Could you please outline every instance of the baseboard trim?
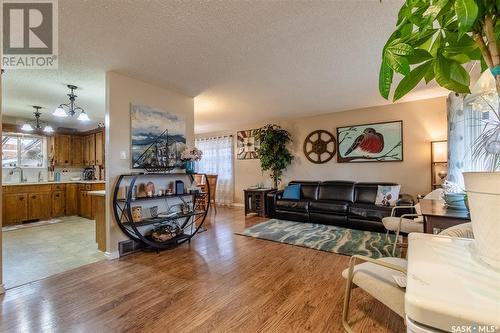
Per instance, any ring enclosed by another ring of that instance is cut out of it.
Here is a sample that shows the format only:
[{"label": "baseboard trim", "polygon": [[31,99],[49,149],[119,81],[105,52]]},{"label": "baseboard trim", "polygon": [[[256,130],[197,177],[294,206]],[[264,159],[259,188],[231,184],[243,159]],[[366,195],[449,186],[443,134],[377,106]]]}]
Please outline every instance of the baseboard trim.
[{"label": "baseboard trim", "polygon": [[105,252],[105,254],[104,254],[107,260],[111,260],[118,259],[119,257],[119,253],[118,251],[115,251],[111,252]]}]

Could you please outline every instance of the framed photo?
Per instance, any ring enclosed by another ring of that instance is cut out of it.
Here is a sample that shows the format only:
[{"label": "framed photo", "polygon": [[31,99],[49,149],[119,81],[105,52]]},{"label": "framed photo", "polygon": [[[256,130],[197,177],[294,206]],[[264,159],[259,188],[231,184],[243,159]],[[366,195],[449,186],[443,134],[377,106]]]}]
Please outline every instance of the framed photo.
[{"label": "framed photo", "polygon": [[392,162],[403,161],[403,121],[393,121],[391,122],[376,123],[341,127],[337,127],[338,152],[337,159],[339,163],[364,162]]},{"label": "framed photo", "polygon": [[257,159],[258,157],[257,151],[260,146],[260,142],[256,138],[255,136],[258,129],[253,129],[251,130],[237,131],[237,159],[241,160],[246,159]]}]

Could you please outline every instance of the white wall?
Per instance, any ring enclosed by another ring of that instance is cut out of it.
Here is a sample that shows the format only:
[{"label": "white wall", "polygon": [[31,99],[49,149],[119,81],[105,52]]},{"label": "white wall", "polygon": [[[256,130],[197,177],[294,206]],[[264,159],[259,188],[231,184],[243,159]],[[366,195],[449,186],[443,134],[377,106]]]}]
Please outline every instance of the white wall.
[{"label": "white wall", "polygon": [[[119,241],[127,239],[116,224],[112,212],[112,194],[117,177],[121,174],[139,171],[130,169],[130,103],[136,103],[175,113],[184,117],[186,121],[187,145],[194,145],[194,102],[193,98],[129,77],[113,72],[106,72],[106,115],[105,119],[106,137],[106,184],[107,202],[106,209],[107,239],[107,253],[117,252]],[[126,152],[126,160],[120,158],[121,151]]]},{"label": "white wall", "polygon": [[[293,142],[290,147],[294,156],[292,164],[285,172],[282,185],[293,179],[308,180],[343,180],[366,181],[389,181],[401,184],[403,192],[414,195],[427,193],[431,190],[430,151],[430,141],[447,139],[447,109],[445,97],[431,99],[331,113],[315,116],[277,120],[273,121],[292,133]],[[403,120],[403,134],[404,162],[337,163],[336,157],[325,164],[313,164],[306,159],[303,152],[303,143],[307,135],[315,130],[321,129],[329,131],[336,136],[336,128],[343,126],[390,121]],[[271,185],[268,175],[261,172],[259,160],[239,160],[235,158],[234,162],[235,188],[235,203],[243,203],[243,188],[260,183]],[[261,127],[266,124],[261,122],[220,132],[196,135],[200,138],[229,134],[233,134],[236,142],[236,131]]]}]

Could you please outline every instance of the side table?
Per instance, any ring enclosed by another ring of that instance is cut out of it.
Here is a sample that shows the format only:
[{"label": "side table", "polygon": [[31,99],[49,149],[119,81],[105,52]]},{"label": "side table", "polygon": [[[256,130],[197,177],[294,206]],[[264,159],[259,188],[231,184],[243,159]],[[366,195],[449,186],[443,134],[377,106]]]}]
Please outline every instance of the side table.
[{"label": "side table", "polygon": [[245,216],[250,213],[255,213],[263,217],[268,216],[268,211],[267,202],[266,198],[268,193],[275,191],[274,189],[264,188],[258,189],[245,189],[244,194]]}]

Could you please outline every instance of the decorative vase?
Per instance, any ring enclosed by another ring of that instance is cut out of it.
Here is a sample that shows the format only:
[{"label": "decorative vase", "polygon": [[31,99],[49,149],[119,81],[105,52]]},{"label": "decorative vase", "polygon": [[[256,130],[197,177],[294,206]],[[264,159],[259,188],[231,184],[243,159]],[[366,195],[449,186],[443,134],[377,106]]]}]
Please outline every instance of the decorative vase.
[{"label": "decorative vase", "polygon": [[190,160],[187,160],[185,163],[185,167],[186,173],[191,174],[195,173],[195,166],[194,161]]},{"label": "decorative vase", "polygon": [[500,176],[500,172],[463,172],[467,195],[467,199],[470,211],[474,236],[474,254],[479,260],[497,270],[500,270]]}]

